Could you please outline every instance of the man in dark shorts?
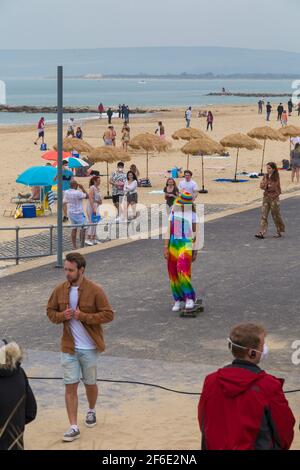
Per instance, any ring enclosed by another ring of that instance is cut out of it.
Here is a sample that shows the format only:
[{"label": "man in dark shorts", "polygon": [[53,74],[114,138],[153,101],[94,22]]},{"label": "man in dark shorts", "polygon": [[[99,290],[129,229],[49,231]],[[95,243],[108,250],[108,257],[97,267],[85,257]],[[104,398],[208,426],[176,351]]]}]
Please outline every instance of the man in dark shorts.
[{"label": "man in dark shorts", "polygon": [[116,208],[118,212],[117,216],[116,221],[119,221],[120,211],[120,199],[121,201],[124,195],[124,186],[127,179],[126,175],[124,171],[124,163],[120,161],[117,165],[117,171],[112,173],[110,180],[110,184],[112,185],[112,195],[113,203]]}]

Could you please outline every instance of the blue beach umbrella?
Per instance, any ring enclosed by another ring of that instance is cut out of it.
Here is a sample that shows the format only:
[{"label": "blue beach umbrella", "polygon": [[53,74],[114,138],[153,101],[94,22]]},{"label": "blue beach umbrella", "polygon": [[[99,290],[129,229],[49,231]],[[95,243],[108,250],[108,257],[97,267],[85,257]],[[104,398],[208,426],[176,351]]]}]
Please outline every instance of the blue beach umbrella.
[{"label": "blue beach umbrella", "polygon": [[79,158],[75,157],[69,157],[65,159],[68,163],[69,168],[76,168],[85,167],[89,167],[89,164],[83,160]]},{"label": "blue beach umbrella", "polygon": [[51,186],[56,184],[54,179],[57,174],[57,169],[50,166],[33,166],[24,171],[16,180],[17,183],[23,184],[29,186]]}]

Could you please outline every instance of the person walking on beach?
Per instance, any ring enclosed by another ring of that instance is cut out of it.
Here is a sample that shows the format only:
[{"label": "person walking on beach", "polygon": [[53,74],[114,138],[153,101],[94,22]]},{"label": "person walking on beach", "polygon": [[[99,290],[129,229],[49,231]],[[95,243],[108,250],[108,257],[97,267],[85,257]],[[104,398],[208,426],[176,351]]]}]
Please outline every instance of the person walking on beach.
[{"label": "person walking on beach", "polygon": [[[69,169],[67,160],[63,160],[62,165],[62,184],[63,198],[65,193],[65,192],[71,188],[71,181],[72,181],[74,177],[73,172]],[[63,222],[67,222],[68,221],[67,210],[67,204],[63,202]],[[57,177],[54,178],[57,179]]]},{"label": "person walking on beach", "polygon": [[284,110],[281,117],[281,123],[283,127],[286,127],[288,123],[288,115],[286,110]]},{"label": "person walking on beach", "polygon": [[75,125],[74,118],[72,117],[70,117],[68,121],[68,125],[66,137],[70,137],[68,136],[74,137],[75,135],[74,127]]},{"label": "person walking on beach", "polygon": [[130,128],[126,121],[125,120],[122,130],[122,136],[121,141],[122,139],[122,145],[123,149],[127,152],[128,148],[128,146],[130,139]]},{"label": "person walking on beach", "polygon": [[260,99],[258,102],[258,114],[262,114],[263,112],[263,101]]},{"label": "person walking on beach", "polygon": [[158,123],[158,127],[155,131],[156,136],[158,133],[159,135],[159,136],[161,140],[165,140],[166,136],[165,133],[165,129],[163,124],[162,121],[159,121]]},{"label": "person walking on beach", "polygon": [[128,171],[126,179],[124,186],[124,193],[123,200],[125,216],[125,219],[129,219],[128,216],[128,210],[130,206],[132,210],[132,219],[136,218],[136,206],[138,202],[138,191],[137,193],[138,183],[137,178],[134,172],[130,171]]},{"label": "person walking on beach", "polygon": [[186,127],[186,128],[190,128],[191,121],[192,115],[192,107],[190,107],[185,111]]},{"label": "person walking on beach", "polygon": [[107,146],[110,146],[115,145],[116,133],[113,126],[109,126],[107,130],[104,132],[103,137],[104,144]]},{"label": "person walking on beach", "polygon": [[107,111],[108,124],[110,125],[112,121],[113,112],[110,106]]},{"label": "person walking on beach", "polygon": [[104,107],[102,103],[100,103],[98,107],[99,116],[100,120],[102,118],[102,114],[103,114],[105,110],[104,111]]},{"label": "person walking on beach", "polygon": [[82,185],[78,184],[76,180],[72,180],[70,184],[70,189],[64,192],[64,196],[63,203],[68,205],[68,213],[71,223],[74,227],[71,232],[71,237],[73,249],[76,249],[77,230],[80,226],[80,242],[82,247],[84,245],[85,237],[85,228],[81,226],[83,226],[85,222],[85,218],[83,206],[83,199],[88,198],[88,194]]},{"label": "person walking on beach", "polygon": [[126,107],[124,103],[121,108],[121,118],[124,119],[125,111],[125,109]]},{"label": "person walking on beach", "polygon": [[34,142],[35,146],[41,137],[42,140],[42,144],[46,143],[45,142],[45,121],[44,117],[41,117],[38,123],[37,130],[38,128],[38,137]]},{"label": "person walking on beach", "polygon": [[191,272],[192,264],[196,259],[197,255],[196,246],[197,227],[196,212],[192,194],[184,192],[174,202],[169,219],[169,235],[164,242],[164,256],[167,262],[170,285],[174,301],[172,311],[177,312],[181,310],[183,303],[186,310],[191,310],[195,307],[196,295],[191,282]]},{"label": "person walking on beach", "polygon": [[297,108],[298,112],[298,116],[300,116],[300,103],[299,101]]},{"label": "person walking on beach", "polygon": [[266,113],[267,115],[266,120],[269,121],[270,121],[271,111],[272,113],[272,107],[270,102],[267,102],[266,109]]},{"label": "person walking on beach", "polygon": [[292,176],[291,174],[292,180],[293,183],[296,175],[296,179],[297,183],[299,183],[300,171],[300,144],[296,142],[294,150],[292,150],[291,155],[291,161],[290,165],[292,170]]},{"label": "person walking on beach", "polygon": [[193,195],[193,200],[194,202],[197,197],[199,192],[198,184],[194,181],[192,179],[193,174],[191,170],[185,170],[184,173],[184,179],[180,181],[179,186],[178,185],[179,192],[187,192]]},{"label": "person walking on beach", "polygon": [[124,195],[124,187],[127,179],[126,175],[124,171],[124,163],[120,161],[117,165],[117,171],[112,173],[111,177],[110,178],[110,183],[112,187],[112,197],[113,203],[115,207],[117,210],[117,215],[116,222],[118,222],[120,218],[120,205]]},{"label": "person walking on beach", "polygon": [[282,103],[280,103],[277,108],[278,115],[277,117],[277,121],[281,121],[283,112],[284,111],[284,107],[283,107]]},{"label": "person walking on beach", "polygon": [[292,114],[294,105],[292,100],[291,98],[288,102],[288,111],[290,117]]},{"label": "person walking on beach", "polygon": [[36,401],[25,372],[21,366],[21,363],[23,354],[18,344],[14,342],[7,343],[5,339],[0,341],[0,451],[5,450],[24,450],[24,437],[25,426],[31,422],[36,418],[37,410],[37,406]]},{"label": "person walking on beach", "polygon": [[210,127],[211,131],[213,131],[213,125],[214,117],[211,111],[208,111],[207,118],[207,131],[208,131]]},{"label": "person walking on beach", "polygon": [[[90,180],[89,184],[88,201],[86,212],[87,212],[88,220],[90,224],[96,223],[95,222],[94,218],[98,216],[99,210],[100,205],[102,204],[102,200],[100,192],[100,176],[93,176]],[[96,226],[89,226],[87,232],[87,238],[85,242],[87,245],[92,246],[97,244],[96,237]]]},{"label": "person walking on beach", "polygon": [[47,306],[47,315],[52,324],[63,324],[63,334],[61,342],[61,359],[65,388],[65,401],[70,427],[63,437],[63,441],[71,442],[80,437],[77,415],[78,411],[78,386],[82,375],[88,403],[88,409],[84,422],[87,427],[92,428],[97,424],[96,415],[96,404],[98,396],[97,377],[97,362],[100,354],[105,348],[102,326],[114,320],[114,314],[106,295],[101,286],[96,284],[85,277],[86,259],[79,253],[70,253],[66,256],[64,267],[66,281],[58,285],[51,294]]},{"label": "person walking on beach", "polygon": [[118,109],[118,114],[119,120],[122,116],[122,106],[123,105],[119,104]]},{"label": "person walking on beach", "polygon": [[125,105],[124,112],[124,120],[128,123],[129,123],[130,117],[130,110],[128,104],[126,107]]},{"label": "person walking on beach", "polygon": [[281,193],[281,189],[279,172],[276,163],[272,162],[269,162],[266,167],[267,171],[262,180],[260,184],[260,188],[264,191],[263,203],[262,208],[260,230],[255,236],[255,237],[260,239],[264,239],[268,228],[268,217],[271,210],[273,220],[276,227],[277,233],[274,237],[276,238],[280,238],[283,236],[281,234],[285,232],[285,225],[282,219],[280,211],[280,204],[279,197]]},{"label": "person walking on beach", "polygon": [[174,178],[168,178],[166,182],[166,185],[164,189],[165,199],[167,206],[169,210],[171,209],[175,201],[179,196],[179,191],[176,182]]},{"label": "person walking on beach", "polygon": [[267,356],[266,331],[262,325],[247,323],[241,323],[232,328],[228,340],[228,346],[234,358],[233,362],[206,377],[198,407],[198,421],[202,436],[202,450],[288,450],[293,442],[294,434],[295,419],[283,392],[284,380],[267,373],[259,367],[259,363]]}]

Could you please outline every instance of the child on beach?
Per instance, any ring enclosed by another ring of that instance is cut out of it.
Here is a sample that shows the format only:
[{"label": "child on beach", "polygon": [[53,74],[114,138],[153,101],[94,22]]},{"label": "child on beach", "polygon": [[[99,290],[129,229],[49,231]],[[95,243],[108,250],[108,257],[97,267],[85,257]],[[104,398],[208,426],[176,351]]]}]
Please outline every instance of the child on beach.
[{"label": "child on beach", "polygon": [[288,122],[288,115],[286,110],[284,110],[282,114],[281,121],[282,126],[285,127],[287,126]]},{"label": "child on beach", "polygon": [[267,174],[265,174],[261,182],[260,187],[264,192],[261,218],[260,231],[254,236],[260,239],[264,239],[268,228],[268,217],[271,210],[272,217],[277,230],[277,234],[273,237],[277,238],[281,238],[283,232],[285,232],[285,225],[282,219],[280,211],[280,204],[279,197],[281,193],[280,177],[277,166],[274,162],[269,162],[267,165]]},{"label": "child on beach", "polygon": [[196,211],[193,202],[193,196],[187,192],[183,192],[176,200],[172,209],[169,220],[169,237],[165,239],[164,256],[168,263],[168,272],[172,294],[175,302],[172,311],[177,312],[181,310],[181,304],[184,303],[187,310],[191,310],[195,307],[196,295],[194,289],[191,283],[191,270],[192,262],[196,260],[197,252],[195,249],[197,228],[197,224]]}]

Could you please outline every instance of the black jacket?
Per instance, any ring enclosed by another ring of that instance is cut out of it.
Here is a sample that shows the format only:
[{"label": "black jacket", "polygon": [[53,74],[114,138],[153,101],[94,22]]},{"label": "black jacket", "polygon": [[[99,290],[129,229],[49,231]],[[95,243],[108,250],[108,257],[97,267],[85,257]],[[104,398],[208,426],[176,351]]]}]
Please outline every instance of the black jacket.
[{"label": "black jacket", "polygon": [[[37,411],[37,407],[35,398],[28,381],[26,375],[19,362],[12,361],[12,366],[0,364],[0,450],[22,450],[24,446],[23,436],[25,425],[29,423],[35,419]],[[14,343],[10,343],[5,347],[8,348]],[[21,351],[16,344],[17,350]]]}]

